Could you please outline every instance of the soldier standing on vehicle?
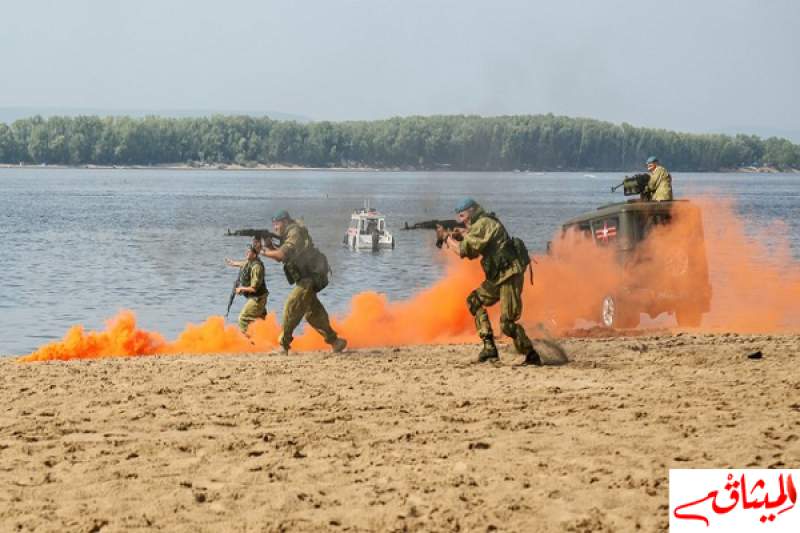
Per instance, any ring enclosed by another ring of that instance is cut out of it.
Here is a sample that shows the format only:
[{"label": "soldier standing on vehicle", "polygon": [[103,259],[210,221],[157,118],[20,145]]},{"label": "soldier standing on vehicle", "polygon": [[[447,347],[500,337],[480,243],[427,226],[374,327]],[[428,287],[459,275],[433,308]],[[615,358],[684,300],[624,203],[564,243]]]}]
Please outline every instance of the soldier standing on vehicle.
[{"label": "soldier standing on vehicle", "polygon": [[534,348],[523,327],[517,323],[521,316],[523,306],[521,297],[525,270],[530,261],[527,251],[519,239],[512,239],[494,213],[487,213],[473,198],[466,198],[459,203],[455,210],[459,221],[465,224],[466,230],[448,235],[444,244],[461,258],[475,259],[481,256],[481,264],[486,277],[483,283],[467,296],[467,306],[475,321],[476,328],[484,344],[477,361],[482,362],[499,359],[498,352],[486,307],[493,305],[499,301],[501,307],[500,324],[502,332],[512,339],[516,351],[525,356],[524,364],[542,366],[541,358]]},{"label": "soldier standing on vehicle", "polygon": [[651,201],[669,201],[673,200],[672,182],[672,178],[668,171],[663,167],[655,156],[650,156],[646,162],[648,171],[651,175],[645,191],[649,193]]},{"label": "soldier standing on vehicle", "polygon": [[326,257],[315,247],[306,227],[291,218],[286,210],[280,210],[272,217],[273,231],[281,237],[281,245],[275,248],[266,243],[270,249],[262,251],[262,255],[279,262],[283,263],[287,281],[294,287],[288,296],[284,307],[282,329],[279,341],[284,353],[288,353],[293,337],[293,332],[304,317],[312,327],[322,335],[325,341],[332,346],[334,352],[342,352],[347,344],[346,340],[339,337],[330,324],[328,313],[316,294],[328,285],[329,266]]},{"label": "soldier standing on vehicle", "polygon": [[266,306],[268,294],[265,279],[265,267],[258,256],[261,249],[260,240],[254,239],[253,243],[248,245],[246,261],[236,261],[226,258],[225,261],[228,266],[240,268],[238,285],[235,289],[236,294],[244,295],[247,300],[239,315],[238,321],[241,331],[246,334],[249,324],[257,319],[262,319],[267,315]]}]

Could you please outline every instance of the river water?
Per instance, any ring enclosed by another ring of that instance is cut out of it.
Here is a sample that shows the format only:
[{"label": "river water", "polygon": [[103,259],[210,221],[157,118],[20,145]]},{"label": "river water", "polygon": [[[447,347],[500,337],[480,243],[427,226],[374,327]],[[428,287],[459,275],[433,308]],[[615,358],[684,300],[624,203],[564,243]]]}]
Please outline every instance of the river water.
[{"label": "river water", "polygon": [[[317,245],[328,255],[334,272],[330,286],[320,296],[334,314],[346,312],[351,296],[367,289],[385,293],[393,300],[406,298],[439,279],[444,265],[431,231],[402,231],[403,222],[452,217],[452,208],[463,196],[472,196],[499,215],[512,233],[525,239],[532,251],[543,250],[561,221],[601,204],[621,200],[621,194],[610,194],[609,187],[621,179],[621,173],[434,173],[414,172],[113,170],[13,168],[0,171],[0,355],[29,353],[45,342],[60,339],[72,324],[98,329],[122,308],[136,311],[140,327],[174,338],[189,322],[198,323],[211,315],[224,313],[236,270],[224,267],[223,257],[242,258],[249,238],[224,236],[227,228],[270,228],[270,214],[282,208],[305,220]],[[732,198],[747,225],[757,228],[782,219],[795,259],[800,255],[800,175],[701,174],[674,174],[675,196],[714,194]],[[397,248],[376,253],[351,251],[341,245],[352,212],[366,201],[386,214]],[[289,288],[278,264],[266,260],[271,312],[281,307]],[[242,301],[238,298],[229,318],[234,322]]]}]

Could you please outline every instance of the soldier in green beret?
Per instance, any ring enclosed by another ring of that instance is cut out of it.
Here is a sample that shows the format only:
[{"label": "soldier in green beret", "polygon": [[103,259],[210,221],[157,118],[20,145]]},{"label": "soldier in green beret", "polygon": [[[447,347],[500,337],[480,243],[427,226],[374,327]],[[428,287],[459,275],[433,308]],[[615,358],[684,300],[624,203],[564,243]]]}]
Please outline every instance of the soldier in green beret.
[{"label": "soldier in green beret", "polygon": [[255,241],[247,247],[246,261],[236,261],[226,258],[225,262],[229,266],[240,268],[238,285],[235,290],[236,293],[248,298],[239,315],[238,321],[241,331],[246,334],[249,324],[257,319],[262,319],[267,315],[266,308],[268,293],[265,280],[265,268],[259,257],[261,247],[259,239]]},{"label": "soldier in green beret", "polygon": [[342,352],[347,344],[346,340],[338,336],[331,326],[328,314],[316,294],[328,285],[329,266],[326,257],[315,247],[307,229],[304,225],[292,219],[287,211],[281,209],[272,218],[274,232],[280,236],[282,242],[279,247],[261,251],[263,255],[283,264],[287,280],[294,287],[288,296],[284,308],[281,334],[279,340],[283,352],[288,354],[293,338],[293,332],[304,317],[316,331],[321,334],[326,342],[331,345],[334,352]]},{"label": "soldier in green beret", "polygon": [[646,187],[646,193],[649,193],[651,201],[673,201],[672,178],[666,168],[660,164],[659,160],[654,156],[650,156],[646,161],[647,168],[650,175],[650,179]]},{"label": "soldier in green beret", "polygon": [[498,352],[494,340],[493,332],[486,308],[499,302],[501,307],[500,324],[502,332],[511,339],[517,352],[525,356],[523,364],[539,366],[543,363],[522,326],[518,324],[523,308],[521,295],[523,288],[525,269],[531,261],[527,251],[519,239],[512,239],[494,213],[486,212],[473,198],[465,198],[455,209],[459,221],[465,223],[466,231],[447,236],[445,243],[450,250],[461,258],[475,259],[481,256],[481,265],[485,274],[485,281],[467,297],[467,306],[475,321],[476,329],[484,343],[477,361],[482,362],[498,359]]}]

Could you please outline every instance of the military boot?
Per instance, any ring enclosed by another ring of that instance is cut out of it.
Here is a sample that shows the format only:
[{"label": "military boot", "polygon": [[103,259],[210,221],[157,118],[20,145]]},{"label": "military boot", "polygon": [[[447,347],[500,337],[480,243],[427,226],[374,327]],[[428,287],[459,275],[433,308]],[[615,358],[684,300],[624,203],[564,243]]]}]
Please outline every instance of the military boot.
[{"label": "military boot", "polygon": [[340,353],[344,351],[347,345],[347,343],[346,339],[341,338],[337,338],[331,345],[334,353]]},{"label": "military boot", "polygon": [[488,336],[483,339],[484,344],[482,349],[479,354],[478,361],[480,363],[486,362],[492,360],[496,360],[499,358],[498,351],[494,342],[493,336]]},{"label": "military boot", "polygon": [[524,365],[541,366],[543,365],[541,358],[537,351],[532,348],[526,355],[525,359],[522,364]]}]

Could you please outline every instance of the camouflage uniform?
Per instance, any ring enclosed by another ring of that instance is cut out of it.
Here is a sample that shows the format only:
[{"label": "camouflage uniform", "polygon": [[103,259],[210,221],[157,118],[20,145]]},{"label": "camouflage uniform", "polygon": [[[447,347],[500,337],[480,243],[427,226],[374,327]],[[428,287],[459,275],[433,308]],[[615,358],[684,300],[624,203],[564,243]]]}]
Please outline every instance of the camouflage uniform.
[{"label": "camouflage uniform", "polygon": [[250,323],[257,319],[263,319],[266,315],[266,305],[268,293],[265,281],[265,268],[260,258],[256,258],[248,262],[240,269],[239,286],[244,287],[251,287],[257,290],[255,293],[243,293],[247,300],[240,313],[238,318],[240,330],[245,334]]},{"label": "camouflage uniform", "polygon": [[316,294],[328,285],[328,265],[324,255],[316,249],[306,227],[292,219],[281,236],[281,251],[285,254],[284,267],[288,282],[295,285],[288,296],[284,306],[282,330],[279,341],[284,350],[288,350],[293,339],[293,332],[303,318],[317,331],[321,334],[326,342],[335,347],[343,342],[330,325],[328,313]]},{"label": "camouflage uniform", "polygon": [[473,260],[482,255],[481,264],[487,279],[467,297],[467,304],[471,314],[475,317],[475,326],[482,340],[493,343],[493,332],[486,308],[500,301],[501,310],[500,323],[502,332],[512,339],[517,352],[526,355],[533,351],[532,345],[523,327],[517,323],[521,316],[523,306],[521,296],[524,280],[524,267],[511,248],[511,239],[504,227],[494,215],[486,212],[479,205],[471,216],[469,229],[460,243],[459,255]]},{"label": "camouflage uniform", "polygon": [[672,178],[668,171],[661,165],[657,165],[655,169],[650,174],[650,179],[645,190],[650,193],[652,201],[669,201],[673,200],[672,183]]}]

